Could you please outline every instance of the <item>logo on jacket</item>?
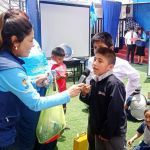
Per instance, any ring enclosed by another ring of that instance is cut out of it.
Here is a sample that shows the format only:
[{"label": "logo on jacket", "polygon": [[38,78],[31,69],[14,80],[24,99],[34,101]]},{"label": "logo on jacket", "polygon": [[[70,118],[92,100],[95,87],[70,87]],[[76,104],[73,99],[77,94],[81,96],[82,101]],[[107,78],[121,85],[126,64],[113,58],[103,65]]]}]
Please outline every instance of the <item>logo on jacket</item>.
[{"label": "logo on jacket", "polygon": [[27,89],[29,86],[27,83],[26,79],[23,79],[22,81],[22,85]]},{"label": "logo on jacket", "polygon": [[105,93],[101,91],[99,91],[98,94],[101,95],[105,96]]}]

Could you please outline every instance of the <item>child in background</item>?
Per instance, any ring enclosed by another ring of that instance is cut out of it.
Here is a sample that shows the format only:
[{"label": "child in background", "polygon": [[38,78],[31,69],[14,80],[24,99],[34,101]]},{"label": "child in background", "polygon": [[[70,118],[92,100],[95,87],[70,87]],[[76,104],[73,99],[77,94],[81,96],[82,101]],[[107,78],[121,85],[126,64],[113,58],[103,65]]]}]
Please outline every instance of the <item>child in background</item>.
[{"label": "child in background", "polygon": [[139,145],[134,148],[134,150],[150,150],[150,108],[149,108],[145,110],[144,115],[145,119],[144,119],[145,121],[141,124],[137,130],[137,133],[128,141],[128,145],[131,146],[134,141],[143,135],[144,136],[142,141]]},{"label": "child in background", "polygon": [[[55,70],[56,74],[56,80],[58,87],[58,91],[60,92],[65,91],[67,87],[66,86],[67,71],[66,66],[63,62],[65,56],[65,52],[63,48],[59,47],[57,47],[53,49],[51,55],[51,60],[52,58],[51,65],[51,70]],[[64,113],[66,113],[66,104],[63,104]]]},{"label": "child in background", "polygon": [[95,136],[95,148],[91,150],[126,150],[126,116],[124,108],[124,103],[126,94],[124,84],[117,78],[113,75],[113,71],[112,70],[114,66],[116,59],[115,53],[111,49],[102,47],[100,48],[95,49],[95,55],[93,65],[92,64],[93,70],[93,74],[91,82],[90,80],[90,85],[87,84],[81,91],[80,99],[89,106],[89,116],[90,128]]}]

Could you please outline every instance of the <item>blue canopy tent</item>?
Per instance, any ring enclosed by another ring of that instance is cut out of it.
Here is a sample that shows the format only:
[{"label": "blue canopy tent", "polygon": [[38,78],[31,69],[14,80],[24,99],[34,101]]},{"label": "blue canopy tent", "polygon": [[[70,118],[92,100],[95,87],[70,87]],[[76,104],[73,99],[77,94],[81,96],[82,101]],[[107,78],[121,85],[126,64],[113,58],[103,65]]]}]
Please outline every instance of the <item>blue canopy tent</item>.
[{"label": "blue canopy tent", "polygon": [[[116,2],[104,0],[102,1],[103,7],[104,21],[103,30],[108,32],[113,36],[114,44],[115,44],[117,34],[117,30],[118,26],[120,13],[121,9],[121,2]],[[40,21],[38,5],[39,0],[26,0],[26,10],[29,17],[32,23],[34,30],[35,34],[35,38],[41,45],[41,38]],[[91,10],[92,17],[91,18],[91,24],[95,23],[96,17],[94,13],[93,14],[94,10],[92,6],[91,8],[92,12]],[[92,2],[92,1],[92,0],[81,0],[81,2]],[[57,2],[59,0],[53,0]],[[67,1],[70,2],[69,0]],[[94,4],[92,3],[92,5],[91,6]],[[96,1],[97,3],[97,0]]]},{"label": "blue canopy tent", "polygon": [[133,6],[133,10],[134,14],[133,12],[133,18],[143,27],[145,31],[150,31],[150,3],[146,4],[136,4]]},{"label": "blue canopy tent", "polygon": [[31,22],[33,26],[35,38],[38,42],[41,46],[41,31],[40,24],[41,26],[39,14],[38,4],[38,0],[26,0],[26,9],[27,15],[28,15]]},{"label": "blue canopy tent", "polygon": [[111,34],[113,38],[114,44],[115,46],[116,40],[116,39],[118,31],[119,17],[120,17],[121,7],[122,3],[120,2],[116,2],[104,0],[102,1],[103,13],[103,31],[106,32],[110,33]]},{"label": "blue canopy tent", "polygon": [[[113,1],[106,0],[102,0],[103,14],[103,31],[109,32],[112,36],[115,44],[116,39],[117,35],[118,29],[119,18],[121,10],[121,7],[123,0],[117,0],[122,2]],[[146,19],[150,17],[150,4],[143,4],[144,3],[150,2],[150,0],[132,0],[130,4],[134,4],[133,9],[133,16],[136,21],[140,23],[141,27],[142,25],[146,31],[149,31],[150,29],[150,25],[149,27],[150,21],[150,19]],[[35,33],[35,38],[41,45],[41,32],[40,25],[41,25],[40,21],[38,5],[39,1],[37,0],[26,0],[26,10],[29,17],[32,23]],[[96,0],[79,0],[82,2],[93,2]],[[92,25],[93,24],[96,18],[96,16],[92,15],[94,16],[92,21]],[[59,0],[53,0],[57,2]],[[138,3],[142,3],[142,4],[138,4]],[[76,0],[72,1],[75,2],[75,1]],[[70,2],[69,0],[67,1]],[[95,9],[90,9],[93,10]],[[91,14],[93,14],[92,12]],[[97,3],[97,0],[96,1]]]}]

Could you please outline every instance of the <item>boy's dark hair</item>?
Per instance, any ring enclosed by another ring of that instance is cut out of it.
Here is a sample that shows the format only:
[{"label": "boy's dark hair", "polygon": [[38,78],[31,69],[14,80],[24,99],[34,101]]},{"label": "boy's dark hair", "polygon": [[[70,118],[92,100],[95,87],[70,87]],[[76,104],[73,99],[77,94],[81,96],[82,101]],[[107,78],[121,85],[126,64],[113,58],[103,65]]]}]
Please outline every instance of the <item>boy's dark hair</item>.
[{"label": "boy's dark hair", "polygon": [[113,46],[113,42],[111,34],[110,34],[107,32],[103,32],[95,34],[92,38],[92,44],[94,44],[94,42],[101,42],[107,45],[108,47],[109,48]]},{"label": "boy's dark hair", "polygon": [[102,55],[108,60],[109,64],[115,64],[116,60],[116,56],[114,51],[112,49],[104,47],[100,47],[102,48],[97,48],[95,52],[95,54],[101,54]]},{"label": "boy's dark hair", "polygon": [[146,112],[150,111],[150,107],[149,107],[145,109],[144,114],[144,116]]},{"label": "boy's dark hair", "polygon": [[55,56],[65,57],[63,56],[65,56],[65,52],[63,48],[59,47],[57,47],[53,49],[51,54]]}]

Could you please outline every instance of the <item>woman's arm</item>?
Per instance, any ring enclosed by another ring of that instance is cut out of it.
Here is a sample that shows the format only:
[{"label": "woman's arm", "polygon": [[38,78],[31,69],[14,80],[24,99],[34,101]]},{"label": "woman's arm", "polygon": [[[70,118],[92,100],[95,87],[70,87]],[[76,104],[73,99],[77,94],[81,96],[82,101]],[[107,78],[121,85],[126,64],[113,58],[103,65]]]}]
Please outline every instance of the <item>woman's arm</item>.
[{"label": "woman's arm", "polygon": [[54,106],[63,104],[69,102],[71,97],[77,96],[80,92],[81,87],[77,85],[75,85],[67,90],[61,93],[56,94],[51,96],[41,97],[34,87],[32,86],[31,82],[24,71],[18,68],[14,68],[16,69],[11,69],[3,71],[2,71],[0,75],[1,77],[2,86],[4,86],[0,89],[5,92],[10,92],[17,96],[20,100],[32,110],[37,111],[48,108]]}]

